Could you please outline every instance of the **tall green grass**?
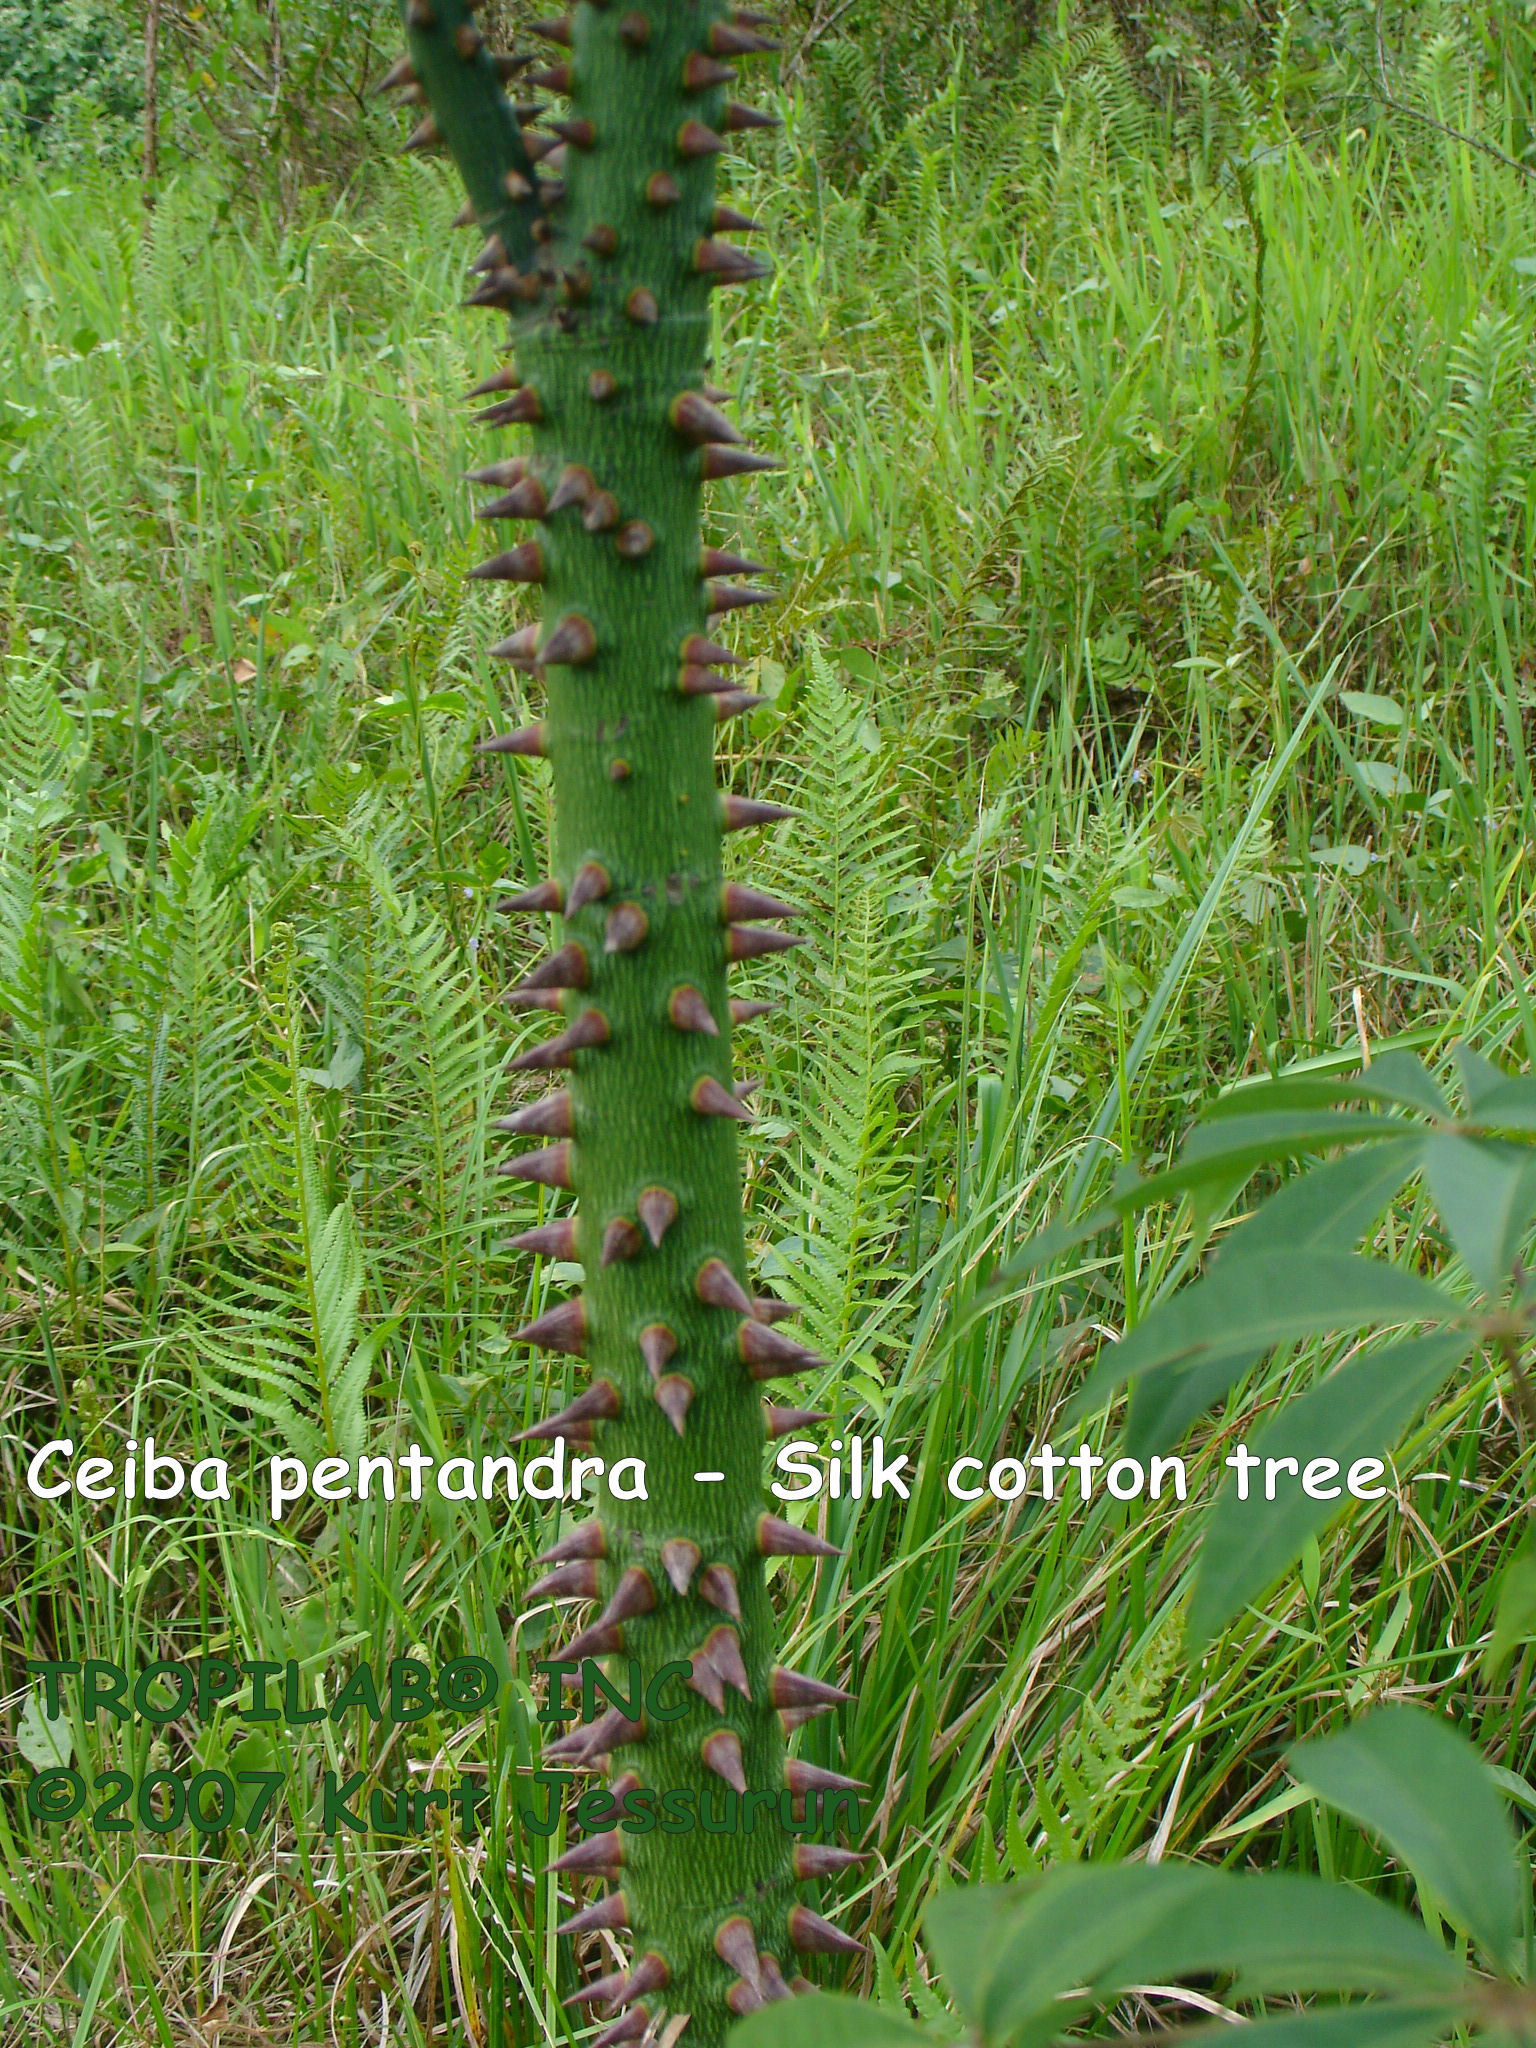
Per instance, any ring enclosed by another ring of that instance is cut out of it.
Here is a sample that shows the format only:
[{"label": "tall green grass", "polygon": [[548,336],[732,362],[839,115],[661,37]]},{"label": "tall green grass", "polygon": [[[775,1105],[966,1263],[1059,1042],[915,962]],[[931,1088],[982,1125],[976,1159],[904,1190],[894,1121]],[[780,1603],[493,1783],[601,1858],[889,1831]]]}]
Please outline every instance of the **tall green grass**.
[{"label": "tall green grass", "polygon": [[[1394,1497],[1348,1522],[1197,1671],[1178,1656],[1202,1487],[1227,1448],[1324,1349],[1278,1362],[1195,1433],[1189,1508],[952,1501],[944,1467],[1048,1437],[1090,1359],[1189,1269],[1187,1222],[1170,1209],[995,1311],[986,1278],[1041,1223],[1089,1203],[1121,1161],[1166,1157],[1197,1104],[1253,1072],[1347,1064],[1394,1037],[1437,1061],[1456,1037],[1528,1064],[1532,814],[1529,757],[1536,239],[1525,178],[1436,130],[1374,119],[1276,63],[1256,87],[1216,77],[1176,134],[1147,108],[1109,31],[1068,27],[982,128],[954,83],[838,190],[818,174],[819,102],[796,98],[778,149],[740,194],[780,256],[776,284],[723,319],[716,356],[784,470],[732,500],[787,596],[755,674],[771,702],[732,743],[738,786],[806,800],[754,876],[809,903],[813,947],[757,977],[784,1007],[757,1027],[765,1079],[748,1186],[761,1269],[840,1363],[819,1396],[834,1424],[924,1454],[913,1499],[821,1504],[844,1560],[781,1577],[804,1668],[851,1682],[856,1701],[801,1748],[872,1783],[871,1978],[931,2001],[914,1934],[935,1885],[1089,1851],[1278,1861],[1397,1890],[1406,1882],[1358,1829],[1308,1802],[1271,1812],[1285,1742],[1382,1695],[1454,1701],[1497,1762],[1530,1772],[1529,1659],[1492,1688],[1476,1675],[1494,1571],[1522,1526],[1526,1450],[1486,1376],[1457,1384],[1404,1448]],[[534,1211],[493,1179],[503,1055],[537,1031],[499,1005],[522,942],[488,914],[506,883],[544,871],[543,765],[471,766],[471,743],[520,687],[480,654],[507,617],[474,583],[463,472],[479,454],[458,398],[492,351],[455,309],[464,269],[446,181],[419,164],[378,175],[367,203],[276,213],[212,173],[180,172],[146,223],[131,186],[85,171],[17,179],[0,211],[0,482],[7,550],[0,869],[0,1339],[4,1378],[4,1696],[20,1714],[26,1654],[144,1664],[224,1646],[326,1669],[401,1654],[488,1656],[510,1687],[498,1716],[247,1744],[285,1774],[274,1827],[217,1841],[52,1830],[25,1811],[19,1750],[0,1811],[0,2040],[179,2043],[210,2009],[259,2042],[565,2042],[546,1845],[511,1829],[511,1869],[445,1833],[398,1848],[326,1844],[313,1822],[320,1772],[346,1755],[385,1785],[483,1770],[503,1815],[539,1752],[532,1667],[552,1617],[519,1609],[543,1509],[376,1502],[271,1528],[252,1483],[274,1448],[498,1449],[550,1396],[505,1341],[529,1283],[499,1247]],[[21,1483],[27,1449],[56,1434],[112,1455],[150,1431],[185,1458],[222,1449],[236,1498],[201,1510],[36,1502]],[[99,1722],[68,1732],[82,1769],[220,1766],[239,1731]],[[1506,133],[1450,26],[1400,88],[1453,128]],[[1435,1259],[1433,1216],[1410,1194],[1378,1248]]]}]

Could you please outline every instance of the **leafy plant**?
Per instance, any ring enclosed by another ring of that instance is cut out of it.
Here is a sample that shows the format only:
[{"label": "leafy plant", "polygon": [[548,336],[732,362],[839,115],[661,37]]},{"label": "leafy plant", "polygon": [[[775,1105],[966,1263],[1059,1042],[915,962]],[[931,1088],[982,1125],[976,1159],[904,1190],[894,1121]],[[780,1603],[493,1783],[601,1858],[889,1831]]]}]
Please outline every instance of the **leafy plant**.
[{"label": "leafy plant", "polygon": [[[1247,2018],[1262,2040],[1328,2048],[1425,2048],[1461,2025],[1501,2032],[1527,2021],[1529,1859],[1517,1852],[1498,1783],[1480,1756],[1448,1723],[1413,1706],[1377,1709],[1338,1734],[1297,1745],[1285,1759],[1298,1788],[1375,1833],[1413,1875],[1426,1919],[1439,1918],[1473,1943],[1490,1977],[1476,1974],[1430,1925],[1350,1885],[1283,1872],[1240,1872],[1173,1863],[1065,1863],[1017,1884],[957,1888],[937,1898],[927,1913],[927,1937],[970,2041],[991,2048],[1035,2048],[1073,2038],[1128,1996],[1156,2012],[1188,2003],[1228,2021]],[[822,1995],[784,2013],[754,2015],[732,2033],[732,2048],[882,2048],[958,2037],[947,2025],[919,2029],[894,2001],[878,2006]]]},{"label": "leafy plant", "polygon": [[[766,274],[761,264],[718,237],[756,224],[714,197],[714,162],[726,133],[769,125],[769,117],[725,99],[732,58],[770,49],[754,14],[659,0],[643,13],[587,4],[537,30],[566,55],[525,81],[570,102],[551,139],[522,126],[499,86],[528,60],[495,60],[461,0],[408,0],[409,55],[390,76],[430,108],[409,146],[451,148],[486,240],[472,302],[511,314],[516,362],[479,385],[488,426],[529,426],[533,452],[483,469],[474,480],[501,492],[480,514],[538,530],[471,574],[542,589],[545,613],[494,651],[546,682],[543,719],[487,742],[485,752],[547,758],[554,781],[553,873],[499,907],[563,920],[560,945],[511,994],[515,1004],[564,1017],[560,1034],[517,1055],[512,1072],[568,1071],[568,1086],[499,1120],[506,1134],[550,1141],[505,1162],[502,1171],[581,1202],[518,1240],[529,1253],[582,1265],[583,1289],[528,1322],[514,1341],[588,1359],[587,1391],[525,1435],[592,1445],[609,1462],[642,1459],[648,1484],[639,1501],[616,1493],[544,1554],[551,1569],[523,1598],[598,1600],[600,1613],[564,1647],[568,1664],[621,1651],[647,1674],[689,1671],[689,1712],[632,1719],[620,1706],[545,1748],[545,1761],[614,1771],[613,1797],[763,1793],[784,1803],[853,1781],[783,1756],[784,1729],[845,1695],[776,1667],[765,1559],[830,1553],[817,1537],[763,1512],[761,1382],[823,1363],[775,1328],[783,1304],[749,1295],[735,1137],[745,1109],[731,1085],[729,967],[796,943],[748,920],[793,915],[774,895],[723,876],[722,834],[784,818],[782,808],[714,788],[713,727],[757,702],[729,679],[740,657],[705,636],[705,622],[769,595],[727,580],[759,566],[701,542],[701,484],[769,466],[748,451],[704,376],[710,290]],[[702,2048],[719,2042],[731,2015],[789,1992],[783,1966],[794,1947],[856,1951],[858,1945],[790,1895],[793,1882],[855,1859],[774,1825],[689,1841],[629,1830],[611,1802],[599,1827],[550,1866],[623,1883],[565,1923],[565,1932],[629,1929],[634,1963],[580,1989],[578,2000],[623,2009],[601,2041],[636,2040],[664,1999]],[[770,1434],[803,1424],[803,1411],[769,1410]]]}]

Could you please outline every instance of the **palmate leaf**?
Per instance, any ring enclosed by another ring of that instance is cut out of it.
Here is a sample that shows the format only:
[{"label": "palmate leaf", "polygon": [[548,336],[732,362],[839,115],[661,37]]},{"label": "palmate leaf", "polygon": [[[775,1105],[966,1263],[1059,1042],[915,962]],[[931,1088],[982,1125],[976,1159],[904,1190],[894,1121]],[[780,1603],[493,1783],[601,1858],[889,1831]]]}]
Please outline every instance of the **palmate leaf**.
[{"label": "palmate leaf", "polygon": [[[1464,1359],[1473,1341],[1468,1333],[1442,1332],[1371,1351],[1359,1352],[1302,1395],[1292,1398],[1250,1447],[1262,1459],[1292,1457],[1304,1472],[1309,1460],[1325,1454],[1338,1462],[1340,1488],[1355,1459],[1383,1456]],[[1273,1502],[1251,1487],[1248,1500],[1238,1499],[1236,1478],[1227,1479],[1211,1511],[1186,1629],[1191,1655],[1202,1651],[1219,1629],[1291,1566],[1309,1536],[1315,1536],[1342,1510],[1343,1501],[1316,1500],[1295,1481],[1280,1487]]]},{"label": "palmate leaf", "polygon": [[1128,1379],[1136,1380],[1125,1434],[1132,1457],[1165,1450],[1211,1402],[1225,1392],[1268,1351],[1304,1337],[1376,1324],[1453,1323],[1462,1311],[1453,1298],[1415,1274],[1352,1253],[1309,1249],[1303,1261],[1292,1248],[1233,1246],[1226,1248],[1209,1273],[1164,1303],[1103,1357],[1073,1407],[1078,1417],[1096,1411]]},{"label": "palmate leaf", "polygon": [[1520,1887],[1514,1839],[1503,1800],[1483,1759],[1443,1720],[1413,1705],[1379,1707],[1336,1735],[1303,1743],[1286,1753],[1288,1771],[1322,1799],[1377,1835],[1405,1862],[1451,1924],[1471,1934],[1494,1964],[1508,1971],[1514,1963]]}]

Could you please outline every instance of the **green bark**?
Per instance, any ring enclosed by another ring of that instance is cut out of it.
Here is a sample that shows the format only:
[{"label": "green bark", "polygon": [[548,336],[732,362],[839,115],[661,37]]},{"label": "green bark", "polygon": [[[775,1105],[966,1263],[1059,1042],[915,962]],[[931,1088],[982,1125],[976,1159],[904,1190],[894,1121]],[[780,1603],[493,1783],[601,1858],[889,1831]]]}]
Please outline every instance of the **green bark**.
[{"label": "green bark", "polygon": [[743,709],[726,652],[708,640],[711,616],[766,595],[723,580],[756,567],[700,550],[704,481],[755,466],[704,380],[711,288],[763,273],[720,234],[752,225],[714,202],[715,164],[725,133],[762,121],[727,100],[728,57],[767,47],[753,17],[696,0],[652,0],[644,10],[587,4],[541,28],[556,61],[521,77],[568,97],[562,148],[535,168],[492,59],[458,0],[410,0],[409,63],[394,74],[433,110],[412,142],[452,149],[487,241],[475,300],[512,315],[516,362],[488,388],[487,422],[525,427],[525,453],[478,474],[505,494],[485,510],[532,530],[474,573],[539,585],[544,618],[496,650],[542,675],[547,695],[540,726],[489,744],[550,758],[556,822],[552,878],[505,908],[564,914],[561,942],[517,996],[561,1011],[558,1037],[513,1065],[551,1068],[566,1086],[502,1126],[543,1142],[512,1170],[576,1194],[576,1218],[526,1234],[527,1248],[581,1259],[584,1288],[519,1335],[587,1359],[592,1380],[573,1407],[540,1428],[607,1460],[643,1459],[649,1498],[611,1499],[549,1557],[556,1568],[534,1593],[591,1595],[600,1611],[563,1654],[635,1659],[648,1681],[672,1663],[679,1718],[611,1716],[545,1751],[547,1762],[605,1766],[614,1792],[687,1793],[719,1810],[728,1786],[771,1796],[750,1833],[599,1831],[561,1859],[566,1870],[605,1876],[618,1888],[577,1921],[631,1929],[635,1962],[626,1980],[602,1987],[622,2011],[602,2041],[638,2040],[652,2012],[689,2013],[688,2041],[717,2048],[733,2015],[784,1993],[794,1947],[855,1946],[795,1899],[798,1878],[850,1860],[784,1829],[779,1794],[817,1788],[784,1754],[784,1729],[840,1697],[774,1669],[774,1622],[764,1580],[765,1556],[824,1548],[764,1513],[762,1380],[820,1364],[749,1300],[741,1212],[727,967],[791,941],[742,920],[788,909],[722,880],[722,831],[781,815],[716,791],[712,736],[717,714]]}]

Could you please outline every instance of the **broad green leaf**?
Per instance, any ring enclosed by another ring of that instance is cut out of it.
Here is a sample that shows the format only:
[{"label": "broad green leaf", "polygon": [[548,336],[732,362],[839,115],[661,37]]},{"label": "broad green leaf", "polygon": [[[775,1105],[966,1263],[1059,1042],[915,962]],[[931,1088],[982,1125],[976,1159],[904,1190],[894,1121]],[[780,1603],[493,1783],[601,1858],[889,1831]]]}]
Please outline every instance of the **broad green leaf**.
[{"label": "broad green leaf", "polygon": [[1404,1125],[1400,1118],[1369,1112],[1284,1107],[1239,1115],[1225,1115],[1200,1125],[1190,1135],[1180,1153],[1180,1167],[1187,1168],[1220,1160],[1232,1166],[1250,1161],[1255,1165],[1365,1139],[1403,1137]]},{"label": "broad green leaf", "polygon": [[982,1902],[962,1891],[946,1894],[930,1907],[925,1925],[940,1965],[985,2037],[1002,2037],[1051,2015],[1053,2034],[1071,2023],[1072,2011],[1060,2001],[1075,1990],[1099,2002],[1130,1986],[1216,1973],[1236,1979],[1234,1996],[1251,1997],[1266,1993],[1362,1990],[1452,1990],[1467,1981],[1456,1962],[1419,1923],[1359,1891],[1288,1873],[1234,1874],[1195,1865],[1069,1865],[1058,1865],[1040,1880],[1002,1888],[996,1900]]},{"label": "broad green leaf", "polygon": [[1132,1455],[1164,1449],[1183,1425],[1267,1352],[1307,1336],[1380,1324],[1452,1321],[1460,1311],[1454,1300],[1415,1274],[1343,1251],[1247,1248],[1262,1231],[1262,1215],[1221,1252],[1207,1275],[1156,1307],[1120,1344],[1108,1348],[1073,1407],[1074,1419],[1095,1412],[1129,1378],[1137,1381],[1126,1438]]},{"label": "broad green leaf", "polygon": [[1482,1672],[1486,1679],[1496,1678],[1518,1645],[1536,1635],[1536,1531],[1526,1535],[1503,1572],[1499,1585],[1493,1634],[1482,1660]]},{"label": "broad green leaf", "polygon": [[1404,724],[1405,714],[1402,705],[1392,698],[1374,692],[1340,691],[1339,700],[1352,714],[1366,722],[1396,728]]},{"label": "broad green leaf", "polygon": [[1444,1223],[1470,1271],[1489,1294],[1500,1292],[1536,1207],[1536,1156],[1530,1148],[1433,1132],[1422,1141],[1426,1185]]},{"label": "broad green leaf", "polygon": [[1316,1166],[1286,1182],[1256,1213],[1255,1223],[1272,1251],[1285,1246],[1330,1245],[1336,1249],[1355,1248],[1417,1165],[1423,1141],[1417,1132],[1376,1145],[1361,1147]]},{"label": "broad green leaf", "polygon": [[1477,1115],[1486,1101],[1503,1091],[1511,1079],[1505,1072],[1463,1042],[1458,1042],[1453,1049],[1453,1056],[1462,1090],[1471,1111]]},{"label": "broad green leaf", "polygon": [[68,1764],[73,1750],[73,1734],[68,1720],[62,1713],[51,1718],[44,1712],[44,1698],[40,1689],[28,1692],[16,1732],[16,1745],[23,1758],[37,1770]]},{"label": "broad green leaf", "polygon": [[1294,1457],[1304,1473],[1310,1460],[1327,1455],[1338,1463],[1339,1500],[1315,1500],[1304,1491],[1297,1475],[1279,1480],[1274,1501],[1263,1498],[1263,1474],[1251,1475],[1248,1500],[1239,1500],[1235,1475],[1227,1480],[1208,1518],[1187,1626],[1191,1651],[1201,1650],[1225,1623],[1264,1591],[1299,1555],[1304,1542],[1352,1505],[1344,1484],[1351,1465],[1358,1458],[1383,1455],[1466,1355],[1471,1339],[1456,1332],[1439,1334],[1356,1355],[1302,1395],[1291,1399],[1250,1448],[1260,1458]]},{"label": "broad green leaf", "polygon": [[1393,1705],[1375,1709],[1338,1734],[1298,1745],[1285,1756],[1289,1772],[1322,1799],[1376,1834],[1409,1868],[1446,1918],[1474,1937],[1490,1958],[1507,1967],[1511,1963],[1520,1901],[1513,1833],[1500,1795],[1477,1751],[1445,1721],[1417,1706]]},{"label": "broad green leaf", "polygon": [[771,2003],[732,2027],[728,2037],[730,2048],[919,2048],[935,2038],[891,2011],[845,1995],[820,1993],[816,1995]]}]

